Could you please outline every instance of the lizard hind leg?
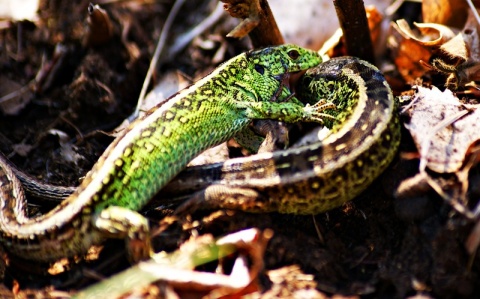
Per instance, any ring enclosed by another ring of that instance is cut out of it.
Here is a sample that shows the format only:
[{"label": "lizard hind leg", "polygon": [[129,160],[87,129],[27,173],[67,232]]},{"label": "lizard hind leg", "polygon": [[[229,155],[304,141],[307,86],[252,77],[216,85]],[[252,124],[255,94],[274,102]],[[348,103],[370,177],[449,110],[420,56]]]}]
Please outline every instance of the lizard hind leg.
[{"label": "lizard hind leg", "polygon": [[243,148],[247,150],[252,154],[266,152],[272,152],[276,150],[281,150],[286,149],[289,144],[289,129],[285,123],[269,120],[254,120],[251,126],[248,127],[238,133],[234,137],[235,141]]},{"label": "lizard hind leg", "polygon": [[120,206],[110,206],[95,214],[93,221],[95,227],[103,233],[105,237],[125,238],[126,244],[127,256],[132,264],[134,264],[142,260],[148,259],[153,253],[151,248],[150,235],[148,220],[140,214],[136,212]]},{"label": "lizard hind leg", "polygon": [[233,187],[220,184],[213,184],[202,190],[197,192],[188,200],[181,205],[175,210],[175,214],[180,215],[184,215],[195,212],[196,210],[213,209],[220,209],[218,208],[241,210],[252,212],[256,212],[265,211],[265,206],[260,193],[253,189],[237,187]]}]

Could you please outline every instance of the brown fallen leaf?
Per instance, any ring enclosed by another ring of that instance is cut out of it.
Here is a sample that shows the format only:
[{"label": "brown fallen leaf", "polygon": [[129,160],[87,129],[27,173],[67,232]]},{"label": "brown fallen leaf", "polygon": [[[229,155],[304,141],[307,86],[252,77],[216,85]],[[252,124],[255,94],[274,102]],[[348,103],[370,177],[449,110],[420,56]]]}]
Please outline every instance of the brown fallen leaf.
[{"label": "brown fallen leaf", "polygon": [[466,85],[469,82],[480,79],[480,35],[479,37],[480,28],[477,21],[472,12],[469,12],[469,17],[463,29],[454,37],[442,45],[436,53],[431,58],[433,68],[439,72],[447,74],[448,76],[445,86],[455,90]]},{"label": "brown fallen leaf", "polygon": [[401,19],[391,24],[393,30],[391,38],[389,40],[389,46],[392,51],[392,55],[394,58],[394,62],[399,72],[405,81],[410,82],[424,75],[429,70],[422,61],[429,61],[434,48],[438,48],[444,43],[455,36],[456,32],[445,26],[437,24],[424,24],[414,23],[419,31],[412,30],[406,21]]},{"label": "brown fallen leaf", "polygon": [[464,24],[467,16],[468,6],[467,2],[463,0],[423,0],[422,5],[422,15],[424,22],[429,23],[434,23],[443,24],[448,26],[452,26],[457,28],[461,28]]},{"label": "brown fallen leaf", "polygon": [[438,173],[452,173],[459,170],[464,162],[468,150],[473,143],[480,139],[480,106],[476,105],[463,104],[459,100],[450,90],[441,91],[435,87],[430,88],[418,87],[416,93],[410,105],[408,105],[404,111],[410,117],[410,121],[405,125],[411,134],[413,138],[421,157],[424,161],[426,167]]},{"label": "brown fallen leaf", "polygon": [[396,198],[406,198],[423,194],[432,189],[451,205],[455,209],[469,219],[474,219],[474,214],[469,209],[467,196],[469,171],[477,162],[477,151],[471,151],[480,139],[480,112],[477,105],[469,105],[461,103],[448,88],[443,92],[435,87],[431,89],[416,86],[417,91],[410,104],[405,107],[403,113],[411,118],[405,125],[411,134],[420,156],[419,174],[401,183],[396,192]]}]

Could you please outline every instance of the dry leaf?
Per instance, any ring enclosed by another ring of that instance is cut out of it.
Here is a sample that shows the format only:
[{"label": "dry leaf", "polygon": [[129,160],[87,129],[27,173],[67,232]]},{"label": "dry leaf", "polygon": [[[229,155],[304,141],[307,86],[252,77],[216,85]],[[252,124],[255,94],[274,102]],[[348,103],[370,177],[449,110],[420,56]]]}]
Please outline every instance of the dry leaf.
[{"label": "dry leaf", "polygon": [[480,139],[480,112],[477,105],[470,105],[462,104],[453,94],[450,90],[441,91],[435,87],[431,89],[421,87],[417,87],[417,91],[414,98],[406,111],[410,117],[410,121],[404,125],[410,131],[422,159],[425,159],[426,165],[429,169],[438,173],[452,173],[460,170],[471,145]]},{"label": "dry leaf", "polygon": [[396,24],[392,24],[394,31],[392,37],[389,42],[391,47],[398,70],[404,79],[409,82],[420,77],[426,72],[430,70],[445,74],[447,77],[445,85],[454,89],[463,86],[468,82],[476,80],[480,78],[480,73],[478,63],[480,60],[480,46],[478,25],[472,13],[470,14],[463,30],[459,32],[451,28],[437,24],[415,24],[419,31],[413,31],[409,26],[405,20],[398,20]]},{"label": "dry leaf", "polygon": [[413,31],[410,27],[408,23],[404,19],[396,20],[397,27],[400,33],[406,37],[414,40],[421,45],[430,47],[434,46],[438,46],[453,38],[458,31],[452,29],[446,26],[438,24],[430,23],[414,23],[419,32]]},{"label": "dry leaf", "polygon": [[[462,31],[454,38],[442,46],[441,50],[451,55],[461,57],[466,60],[480,61],[480,48],[479,33],[479,25],[473,13],[474,12],[470,12],[466,23]],[[460,45],[453,45],[457,43]]]},{"label": "dry leaf", "polygon": [[478,23],[471,12],[463,30],[453,38],[441,46],[438,52],[432,58],[432,65],[436,70],[449,75],[446,82],[446,86],[456,89],[464,86],[469,82],[480,79],[480,64],[480,43]]},{"label": "dry leaf", "polygon": [[467,16],[468,6],[467,2],[463,0],[423,0],[422,5],[422,11],[423,21],[427,23],[434,23],[443,24],[448,26],[452,26],[458,28],[462,28],[465,22]]},{"label": "dry leaf", "polygon": [[[410,121],[404,125],[410,132],[418,150],[420,158],[419,174],[401,183],[396,192],[396,198],[402,198],[422,195],[432,189],[457,211],[469,219],[473,219],[474,215],[468,206],[468,191],[470,170],[478,161],[475,146],[480,139],[480,113],[477,105],[469,105],[463,104],[448,89],[443,92],[435,87],[431,89],[417,86],[417,91],[413,100],[403,111],[410,116]],[[433,172],[440,174],[434,176]]]},{"label": "dry leaf", "polygon": [[405,81],[410,82],[422,76],[427,70],[421,62],[422,61],[428,61],[431,55],[431,51],[425,44],[425,40],[430,41],[439,39],[438,34],[430,38],[420,38],[415,34],[412,33],[408,26],[405,26],[405,21],[400,20],[396,23],[392,23],[391,25],[393,29],[392,34],[388,41],[388,46],[392,51],[392,55],[394,58],[394,62],[399,72]]}]

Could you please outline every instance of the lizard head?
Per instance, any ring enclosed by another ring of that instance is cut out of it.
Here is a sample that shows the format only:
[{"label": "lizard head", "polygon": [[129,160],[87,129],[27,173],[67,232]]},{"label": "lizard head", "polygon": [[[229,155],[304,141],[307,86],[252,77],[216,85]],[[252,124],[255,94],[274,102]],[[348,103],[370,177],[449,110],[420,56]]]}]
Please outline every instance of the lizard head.
[{"label": "lizard head", "polygon": [[268,69],[269,73],[274,76],[282,75],[282,74],[301,71],[314,67],[322,62],[320,55],[315,51],[307,49],[291,44],[285,44],[278,46],[274,46],[248,52],[247,55],[247,59],[255,64],[255,69]]}]

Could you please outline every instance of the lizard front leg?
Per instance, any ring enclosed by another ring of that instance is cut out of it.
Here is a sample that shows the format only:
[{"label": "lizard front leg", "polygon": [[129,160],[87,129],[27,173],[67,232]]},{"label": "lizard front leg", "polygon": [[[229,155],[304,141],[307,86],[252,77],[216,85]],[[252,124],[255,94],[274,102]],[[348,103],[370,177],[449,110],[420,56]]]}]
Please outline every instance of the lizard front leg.
[{"label": "lizard front leg", "polygon": [[[177,214],[185,214],[193,211],[197,209],[224,208],[238,209],[252,211],[263,211],[267,212],[272,210],[272,203],[259,192],[250,188],[229,186],[220,184],[215,184],[197,192],[186,202],[179,207],[176,211]],[[304,106],[300,101],[290,94],[287,101],[273,102],[266,101],[258,102],[239,102],[238,106],[242,107],[246,116],[252,119],[272,119],[287,122],[296,122],[301,121],[322,123],[324,118],[335,118],[330,115],[323,113],[324,109],[331,109],[336,108],[334,104],[321,100],[314,104]]]}]

